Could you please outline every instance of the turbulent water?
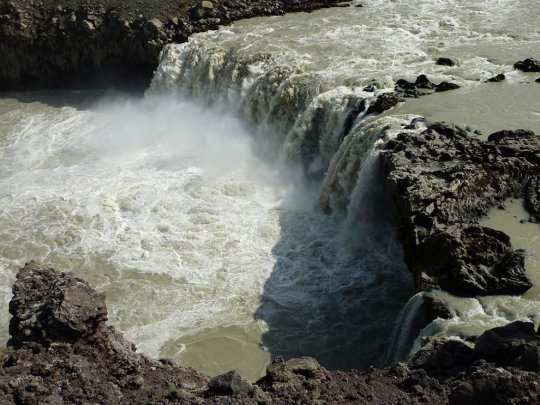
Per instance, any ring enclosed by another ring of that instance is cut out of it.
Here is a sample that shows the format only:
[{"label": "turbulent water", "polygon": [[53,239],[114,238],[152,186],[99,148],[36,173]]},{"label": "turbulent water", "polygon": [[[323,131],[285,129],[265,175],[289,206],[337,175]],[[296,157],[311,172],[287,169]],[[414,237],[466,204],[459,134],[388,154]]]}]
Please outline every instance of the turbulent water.
[{"label": "turbulent water", "polygon": [[[362,7],[330,9],[313,13],[254,19],[196,36],[187,44],[168,46],[145,98],[87,93],[35,93],[3,95],[0,103],[0,283],[2,303],[1,333],[7,339],[7,305],[16,270],[28,259],[37,259],[80,275],[106,294],[111,321],[144,352],[156,357],[168,357],[212,375],[234,368],[253,380],[260,376],[271,356],[313,355],[327,368],[363,368],[399,359],[408,352],[419,331],[410,327],[420,298],[413,296],[412,280],[403,262],[376,157],[381,144],[419,114],[431,119],[444,119],[465,123],[485,134],[498,129],[527,128],[540,132],[540,85],[533,83],[537,76],[513,71],[512,63],[530,56],[540,57],[539,4],[535,1],[399,1],[365,0]],[[514,319],[530,319],[540,324],[540,302],[536,287],[523,297],[493,297],[465,300],[443,295],[457,314],[450,320],[436,320],[422,331],[422,335],[465,336]],[[401,78],[411,80],[424,73],[434,82],[446,80],[461,84],[462,89],[410,100],[380,117],[366,117],[360,107]],[[515,245],[529,249],[528,270],[538,269],[538,224],[509,223],[493,213],[486,225],[518,229],[512,234]],[[434,65],[438,56],[452,57],[458,64],[452,67]],[[504,71],[506,83],[483,83],[488,78]],[[530,235],[527,247],[517,240],[525,226]],[[373,81],[378,93],[362,90]]]}]

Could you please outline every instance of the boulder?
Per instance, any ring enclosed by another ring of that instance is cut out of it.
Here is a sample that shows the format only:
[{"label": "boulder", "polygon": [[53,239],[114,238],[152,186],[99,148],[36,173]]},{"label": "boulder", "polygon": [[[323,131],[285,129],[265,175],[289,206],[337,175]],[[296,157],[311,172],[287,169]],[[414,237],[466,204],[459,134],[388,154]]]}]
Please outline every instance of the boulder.
[{"label": "boulder", "polygon": [[516,321],[505,326],[494,328],[485,332],[479,336],[475,346],[475,351],[479,357],[502,366],[509,366],[519,368],[527,371],[540,372],[540,336],[535,332],[533,323],[529,322]]},{"label": "boulder", "polygon": [[419,134],[403,132],[387,143],[388,151],[381,154],[388,187],[397,208],[398,234],[404,248],[405,260],[413,273],[417,291],[441,288],[458,295],[472,296],[491,294],[521,294],[532,286],[524,268],[523,252],[513,250],[508,236],[501,232],[478,226],[479,219],[492,207],[498,206],[505,198],[526,196],[526,206],[532,217],[536,218],[538,195],[537,178],[540,173],[540,137],[529,131],[522,130],[498,132],[490,135],[487,142],[469,136],[467,130],[448,123],[435,123]]},{"label": "boulder", "polygon": [[540,72],[540,63],[538,60],[531,58],[524,59],[526,60],[516,62],[514,65],[514,69],[519,70],[525,72]]},{"label": "boulder", "polygon": [[437,59],[435,63],[438,65],[447,66],[454,66],[455,64],[455,63],[452,59],[444,57],[441,57]]}]

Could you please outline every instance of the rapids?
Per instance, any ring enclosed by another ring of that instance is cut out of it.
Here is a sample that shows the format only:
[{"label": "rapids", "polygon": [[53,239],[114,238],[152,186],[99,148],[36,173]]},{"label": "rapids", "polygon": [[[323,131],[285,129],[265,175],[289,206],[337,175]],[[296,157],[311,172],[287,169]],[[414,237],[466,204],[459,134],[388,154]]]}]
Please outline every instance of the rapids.
[{"label": "rapids", "polygon": [[[533,82],[536,76],[512,70],[512,63],[530,56],[540,57],[539,5],[536,1],[394,0],[364,0],[362,6],[247,20],[215,31],[195,35],[188,43],[165,47],[151,86],[144,97],[96,93],[53,92],[2,94],[0,102],[0,334],[7,341],[9,291],[17,270],[30,258],[46,262],[61,270],[72,270],[106,295],[111,320],[140,350],[154,357],[166,357],[212,375],[234,368],[249,379],[259,378],[271,356],[315,356],[326,368],[364,368],[402,359],[410,350],[419,331],[410,328],[419,305],[407,270],[394,231],[392,206],[386,194],[376,158],[382,144],[418,116],[465,123],[487,135],[490,131],[523,127],[540,132],[540,87]],[[441,294],[456,312],[452,320],[434,320],[420,334],[462,337],[518,318],[540,322],[540,302],[536,287],[523,297],[491,297],[465,300]],[[453,81],[462,89],[410,100],[379,117],[366,116],[365,109],[379,92],[390,91],[398,78],[413,80],[424,73],[434,82]],[[530,271],[538,261],[538,225],[527,224]],[[438,66],[433,63],[440,55],[453,58],[457,66]],[[507,77],[505,84],[482,82],[503,71]],[[523,228],[518,222],[511,236],[516,240]],[[414,132],[424,128],[423,120],[415,120]],[[377,93],[364,89],[374,82]],[[507,226],[492,214],[491,221]]]}]

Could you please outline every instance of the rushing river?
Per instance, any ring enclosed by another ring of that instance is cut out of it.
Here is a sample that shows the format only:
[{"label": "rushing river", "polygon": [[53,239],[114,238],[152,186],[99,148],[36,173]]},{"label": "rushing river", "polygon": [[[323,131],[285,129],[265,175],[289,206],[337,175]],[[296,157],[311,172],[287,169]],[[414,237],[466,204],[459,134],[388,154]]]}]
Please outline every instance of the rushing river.
[{"label": "rushing river", "polygon": [[[110,320],[145,353],[155,357],[166,357],[213,375],[235,368],[249,379],[259,378],[271,357],[311,355],[328,368],[364,368],[404,357],[420,331],[407,329],[416,308],[412,283],[395,236],[392,207],[387,198],[376,160],[381,138],[391,138],[416,116],[464,123],[486,135],[498,129],[527,128],[540,133],[540,86],[534,82],[538,75],[513,71],[512,63],[530,56],[540,57],[540,4],[535,1],[401,1],[365,0],[362,7],[337,8],[310,13],[248,20],[211,32],[195,35],[188,44],[168,46],[145,97],[89,92],[48,92],[1,95],[0,102],[0,334],[7,341],[7,305],[16,272],[29,259],[46,262],[61,270],[72,270],[106,294]],[[441,294],[456,312],[451,320],[435,320],[421,334],[464,337],[518,318],[540,322],[540,299],[537,286],[523,297],[491,297],[465,300]],[[390,90],[398,79],[414,80],[421,73],[433,80],[459,83],[461,89],[410,100],[379,117],[359,117],[350,122],[351,111],[374,94],[362,89],[374,81],[378,91]],[[528,248],[527,267],[539,286],[540,226],[520,223],[520,205],[508,202],[506,214],[494,212],[484,221],[490,226],[508,229],[517,247]],[[452,57],[457,66],[438,66],[433,63],[439,56]],[[498,72],[507,74],[505,83],[483,83]]]}]

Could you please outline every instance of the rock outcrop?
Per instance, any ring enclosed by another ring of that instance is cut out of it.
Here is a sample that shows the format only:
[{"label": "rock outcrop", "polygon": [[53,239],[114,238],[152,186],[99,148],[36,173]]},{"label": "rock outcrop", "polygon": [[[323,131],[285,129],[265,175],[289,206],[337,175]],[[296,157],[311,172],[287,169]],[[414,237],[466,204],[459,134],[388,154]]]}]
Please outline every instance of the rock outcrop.
[{"label": "rock outcrop", "polygon": [[294,11],[309,11],[338,4],[338,0],[256,0],[232,1],[228,0],[208,1],[184,0],[173,3],[165,0],[130,2],[119,0],[96,1],[70,0],[61,1],[45,0],[39,3],[27,0],[0,1],[0,90],[48,88],[87,88],[113,86],[146,88],[158,63],[158,55],[164,45],[171,42],[184,42],[193,33],[217,28],[243,18],[267,15],[277,15]]},{"label": "rock outcrop", "polygon": [[406,362],[383,369],[372,368],[362,373],[354,371],[327,371],[311,358],[277,359],[268,367],[266,375],[253,385],[233,371],[211,379],[189,368],[180,367],[165,359],[157,361],[136,353],[134,346],[106,323],[107,314],[103,297],[95,292],[87,283],[70,273],[60,273],[48,267],[29,262],[18,274],[10,309],[12,316],[10,331],[12,337],[7,348],[0,352],[0,402],[24,404],[47,403],[103,403],[128,404],[161,403],[218,404],[292,404],[333,403],[384,404],[394,403],[415,404],[423,403],[480,404],[537,403],[540,399],[540,387],[538,383],[540,364],[538,353],[540,338],[530,323],[518,322],[483,333],[475,348],[462,342],[433,340]]},{"label": "rock outcrop", "polygon": [[415,277],[417,290],[442,289],[457,295],[468,296],[500,294],[521,294],[533,286],[525,273],[523,252],[512,248],[509,237],[502,232],[479,226],[477,221],[492,207],[499,206],[507,197],[524,198],[524,204],[535,222],[538,218],[539,196],[538,177],[540,173],[540,137],[529,131],[501,131],[490,135],[487,142],[470,136],[466,130],[447,123],[436,123],[417,136],[403,133],[387,143],[388,151],[381,156],[389,189],[397,207],[398,233],[404,247],[405,259]]}]

